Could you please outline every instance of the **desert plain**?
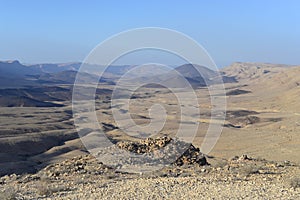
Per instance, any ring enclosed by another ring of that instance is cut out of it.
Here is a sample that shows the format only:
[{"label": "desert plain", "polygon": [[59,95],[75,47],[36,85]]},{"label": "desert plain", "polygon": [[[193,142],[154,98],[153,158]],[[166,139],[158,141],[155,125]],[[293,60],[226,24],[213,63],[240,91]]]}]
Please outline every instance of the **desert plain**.
[{"label": "desert plain", "polygon": [[[81,130],[86,136],[92,133],[94,128],[87,126],[82,130],[75,129],[71,94],[72,82],[64,81],[57,74],[48,79],[37,79],[44,84],[50,81],[52,85],[44,92],[31,94],[20,88],[27,97],[22,99],[7,88],[1,89],[0,126],[0,192],[0,199],[300,199],[300,101],[300,67],[262,63],[235,63],[220,70],[221,75],[235,79],[224,83],[226,97],[215,97],[226,99],[225,120],[211,120],[211,96],[207,87],[202,85],[193,89],[197,97],[198,105],[189,105],[200,109],[200,116],[190,116],[182,122],[188,124],[192,121],[200,125],[192,142],[193,147],[200,148],[210,123],[216,123],[222,127],[221,135],[213,149],[205,157],[208,164],[200,164],[187,156],[186,161],[179,165],[171,164],[159,170],[145,173],[129,173],[105,164],[105,160],[97,160],[86,148],[78,134]],[[165,108],[167,117],[164,127],[158,132],[143,135],[133,131],[131,135],[125,134],[115,121],[112,112],[110,91],[114,90],[115,85],[107,82],[99,86],[99,92],[95,101],[96,115],[100,125],[105,131],[107,137],[115,143],[121,142],[138,143],[146,138],[174,137],[180,121],[180,111],[176,97],[169,89],[157,87],[143,87],[134,92],[134,98],[130,99],[129,110],[120,104],[112,108],[129,114],[135,123],[142,126],[151,123],[160,123],[159,116],[155,116],[155,112],[150,115],[149,110],[153,104],[159,103]],[[12,99],[12,105],[8,105],[5,95]],[[83,115],[88,115],[90,111],[84,111]],[[190,66],[186,64],[187,72]]]}]

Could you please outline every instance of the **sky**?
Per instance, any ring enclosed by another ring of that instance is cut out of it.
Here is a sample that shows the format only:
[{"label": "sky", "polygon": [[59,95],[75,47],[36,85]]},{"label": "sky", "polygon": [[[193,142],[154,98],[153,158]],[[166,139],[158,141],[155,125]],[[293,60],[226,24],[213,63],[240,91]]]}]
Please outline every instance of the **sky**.
[{"label": "sky", "polygon": [[[171,29],[184,33],[194,39],[204,47],[219,67],[225,66],[237,61],[242,62],[262,62],[300,65],[300,1],[255,0],[249,1],[228,0],[224,1],[189,0],[185,1],[167,0],[136,1],[130,0],[125,1],[109,0],[105,1],[47,0],[43,1],[35,0],[0,0],[1,11],[0,16],[0,60],[9,60],[16,59],[23,63],[46,63],[83,61],[92,49],[107,38],[120,32],[135,28],[150,27],[159,27]],[[123,64],[140,64],[138,59],[132,59]],[[174,64],[170,59],[170,64]]]}]

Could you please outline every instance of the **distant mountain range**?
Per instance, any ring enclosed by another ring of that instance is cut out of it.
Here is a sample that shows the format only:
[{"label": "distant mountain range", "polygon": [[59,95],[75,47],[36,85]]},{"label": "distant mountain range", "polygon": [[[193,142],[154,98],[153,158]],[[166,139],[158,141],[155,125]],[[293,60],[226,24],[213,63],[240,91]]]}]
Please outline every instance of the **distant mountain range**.
[{"label": "distant mountain range", "polygon": [[64,71],[77,71],[81,65],[81,63],[79,62],[75,62],[73,63],[67,63],[49,64],[38,64],[30,65],[27,67],[33,68],[41,72],[48,73],[56,73]]},{"label": "distant mountain range", "polygon": [[[38,84],[72,84],[81,65],[79,62],[70,63],[48,64],[22,65],[19,61],[2,61],[0,64],[0,73],[1,81],[0,79],[1,88],[22,87],[30,86]],[[155,76],[156,80],[174,85],[178,84],[179,76],[185,78],[193,86],[205,86],[213,82],[213,79],[218,76],[218,73],[205,67],[197,65],[187,64],[178,67],[173,70],[159,72],[160,76],[157,77],[157,71],[156,73],[152,71],[151,67],[147,70],[143,69],[143,71],[135,70],[135,72],[131,74],[133,78],[149,78]],[[102,77],[103,77],[102,82],[106,81],[111,84],[127,72],[136,67],[135,65],[125,65],[123,66],[112,66],[108,67]],[[97,70],[101,72],[101,68],[103,70],[104,66],[101,66],[85,64],[86,71],[80,76],[85,78],[88,81],[97,81],[99,73]],[[227,82],[235,82],[234,77],[224,76],[223,79]],[[14,79],[14,83],[10,82]]]},{"label": "distant mountain range", "polygon": [[[72,91],[74,82],[81,63],[53,64],[24,65],[17,61],[0,61],[0,106],[9,107],[17,107],[21,106],[28,107],[59,107],[63,106],[65,101],[70,101],[72,98]],[[93,81],[97,82],[99,78],[95,75],[83,72],[81,78],[81,83]],[[115,83],[109,80],[102,79],[101,81],[107,84],[113,84]],[[97,90],[97,93],[108,94],[107,90]]]},{"label": "distant mountain range", "polygon": [[[77,62],[71,63],[47,64],[24,65],[17,61],[0,61],[0,106],[43,106],[47,107],[56,106],[63,106],[62,102],[71,100],[73,84],[78,73],[81,63]],[[230,66],[223,69],[219,72],[214,71],[203,66],[192,64],[186,64],[175,68],[171,68],[167,70],[153,71],[153,69],[161,69],[148,67],[142,69],[138,68],[134,65],[112,66],[106,69],[100,81],[102,84],[113,85],[126,73],[130,72],[131,76],[129,80],[138,83],[147,80],[148,82],[157,83],[158,85],[151,85],[151,87],[159,87],[160,84],[172,87],[181,87],[188,82],[193,88],[201,87],[205,87],[212,84],[219,84],[222,80],[224,83],[245,82],[250,81],[265,76],[269,77],[273,74],[277,74],[287,68],[287,65],[280,65],[256,63],[235,63]],[[80,83],[99,82],[99,70],[104,69],[105,66],[85,64],[87,71],[81,72]],[[104,91],[105,95],[109,95],[109,91]],[[97,94],[101,94],[100,90]]]},{"label": "distant mountain range", "polygon": [[[0,61],[0,88],[25,88],[27,87],[38,86],[42,84],[73,84],[75,80],[78,70],[82,63],[51,64],[46,64],[24,65],[17,61]],[[87,73],[82,73],[82,78],[86,79],[86,81],[97,81],[98,77],[96,75]],[[106,81],[103,78],[102,81]]]}]

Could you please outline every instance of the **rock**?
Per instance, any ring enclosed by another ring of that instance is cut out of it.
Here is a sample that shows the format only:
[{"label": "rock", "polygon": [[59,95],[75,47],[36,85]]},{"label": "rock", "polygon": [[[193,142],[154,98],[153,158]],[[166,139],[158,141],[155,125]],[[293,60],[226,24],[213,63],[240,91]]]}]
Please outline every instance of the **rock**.
[{"label": "rock", "polygon": [[[163,155],[158,155],[164,153],[164,159],[171,159],[175,156],[181,155],[173,164],[178,166],[194,164],[197,164],[201,166],[208,164],[206,158],[200,151],[200,149],[195,147],[191,144],[178,140],[170,138],[165,136],[166,137],[150,138],[145,139],[138,142],[130,142],[124,141],[117,143],[117,147],[124,150],[139,154],[151,153],[152,152],[156,153],[158,157]],[[174,142],[170,145],[167,145],[172,142]],[[159,149],[161,151],[155,151]]]},{"label": "rock", "polygon": [[253,160],[251,158],[246,155],[241,155],[243,156],[239,157],[237,161],[242,161],[249,160]]}]

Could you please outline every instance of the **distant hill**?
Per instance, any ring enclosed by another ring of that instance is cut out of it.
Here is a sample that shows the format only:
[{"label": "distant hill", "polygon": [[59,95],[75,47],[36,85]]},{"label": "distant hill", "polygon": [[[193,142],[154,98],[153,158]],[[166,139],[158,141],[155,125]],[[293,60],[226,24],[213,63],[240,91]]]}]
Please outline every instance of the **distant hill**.
[{"label": "distant hill", "polygon": [[[64,101],[70,101],[72,98],[72,91],[74,82],[78,73],[77,71],[66,69],[78,69],[81,63],[53,64],[44,64],[32,66],[27,66],[22,64],[18,61],[2,61],[0,64],[0,107],[60,107],[64,105]],[[91,82],[98,83],[98,76],[89,73],[81,72],[80,81],[82,83],[89,83]],[[111,91],[98,89],[96,92],[97,95],[110,95]],[[115,83],[108,79],[102,78],[100,82],[113,85]],[[83,94],[82,99],[86,98]]]},{"label": "distant hill", "polygon": [[[67,70],[69,71],[64,71],[56,73],[45,73],[41,75],[37,78],[39,83],[43,83],[62,84],[72,84],[75,82],[76,76],[78,72],[77,71]],[[97,76],[86,73],[82,73],[80,77],[84,80],[81,80],[82,83],[87,82],[95,82],[98,80]]]},{"label": "distant hill", "polygon": [[28,65],[29,68],[33,69],[38,70],[44,73],[56,73],[64,71],[78,71],[78,70],[81,65],[81,63],[79,62],[75,62],[73,63],[61,63],[55,64],[51,63],[41,64]]},{"label": "distant hill", "polygon": [[217,76],[217,72],[214,71],[206,67],[194,64],[186,64],[175,68],[176,72],[177,71],[185,77],[193,79],[201,78],[205,78],[208,79]]},{"label": "distant hill", "polygon": [[[242,92],[237,90],[238,89],[246,91],[245,94],[249,93],[250,90],[252,95],[257,96],[260,102],[268,102],[265,107],[274,107],[271,109],[286,110],[284,111],[297,112],[300,107],[299,99],[300,93],[300,67],[296,66],[276,64],[264,63],[242,63],[238,62],[240,63],[235,63],[221,70],[223,74],[235,77],[241,87],[236,89],[231,92]],[[227,94],[231,93],[229,92]]]},{"label": "distant hill", "polygon": [[158,67],[152,66],[154,67],[148,66],[142,70],[136,70],[136,72],[132,73],[133,77],[127,79],[128,83],[133,83],[140,84],[151,83],[146,86],[147,87],[155,88],[160,87],[174,88],[189,87],[189,85],[194,88],[203,87],[214,84],[219,84],[223,82],[228,83],[236,82],[234,77],[227,76],[203,66],[192,64],[187,64],[179,66],[173,69],[166,69]]},{"label": "distant hill", "polygon": [[286,69],[287,67],[291,67],[291,65],[276,64],[264,63],[251,63],[235,62],[229,66],[222,69],[221,70],[221,71],[224,75],[234,77],[238,80],[241,81],[246,80],[244,81],[256,79],[262,77],[268,76],[271,74],[275,74]]},{"label": "distant hill", "polygon": [[37,85],[31,80],[30,76],[34,75],[38,75],[42,72],[38,69],[31,68],[21,64],[19,61],[13,60],[15,61],[0,61],[0,88],[18,88],[28,86]]},{"label": "distant hill", "polygon": [[[83,63],[79,62],[72,62],[68,63],[46,63],[40,64],[28,65],[28,67],[34,70],[49,74],[53,73],[57,73],[67,71],[79,71],[80,68]],[[90,64],[84,64],[85,69],[84,72],[86,73],[100,75],[105,69],[105,73],[107,76],[111,76],[122,75],[134,67],[134,65],[112,65],[106,68],[102,65]]]},{"label": "distant hill", "polygon": [[162,77],[162,82],[175,87],[182,85],[184,85],[185,84],[180,82],[184,79],[193,87],[203,87],[208,85],[221,83],[221,81],[226,82],[224,83],[232,82],[236,82],[235,78],[230,76],[222,75],[221,74],[206,67],[194,64],[187,64],[180,66],[171,71]]},{"label": "distant hill", "polygon": [[[81,65],[79,62],[75,63],[43,64],[28,65],[28,66],[21,64],[19,61],[16,60],[12,61],[0,61],[0,88],[23,88],[29,86],[37,86],[40,84],[73,84],[77,75],[77,71]],[[106,71],[103,78],[99,81],[109,84],[114,84],[113,80],[114,80],[120,75],[130,69],[130,66],[110,66]],[[90,73],[82,72],[81,76],[83,83],[92,81],[93,82],[97,81],[99,75],[96,73],[100,73],[104,66],[91,65],[87,65],[87,68]]]},{"label": "distant hill", "polygon": [[19,61],[15,60],[13,61],[0,61],[0,73],[1,77],[25,77],[28,75],[34,75],[41,74],[41,70],[36,68],[27,67],[27,66],[21,64]]}]

